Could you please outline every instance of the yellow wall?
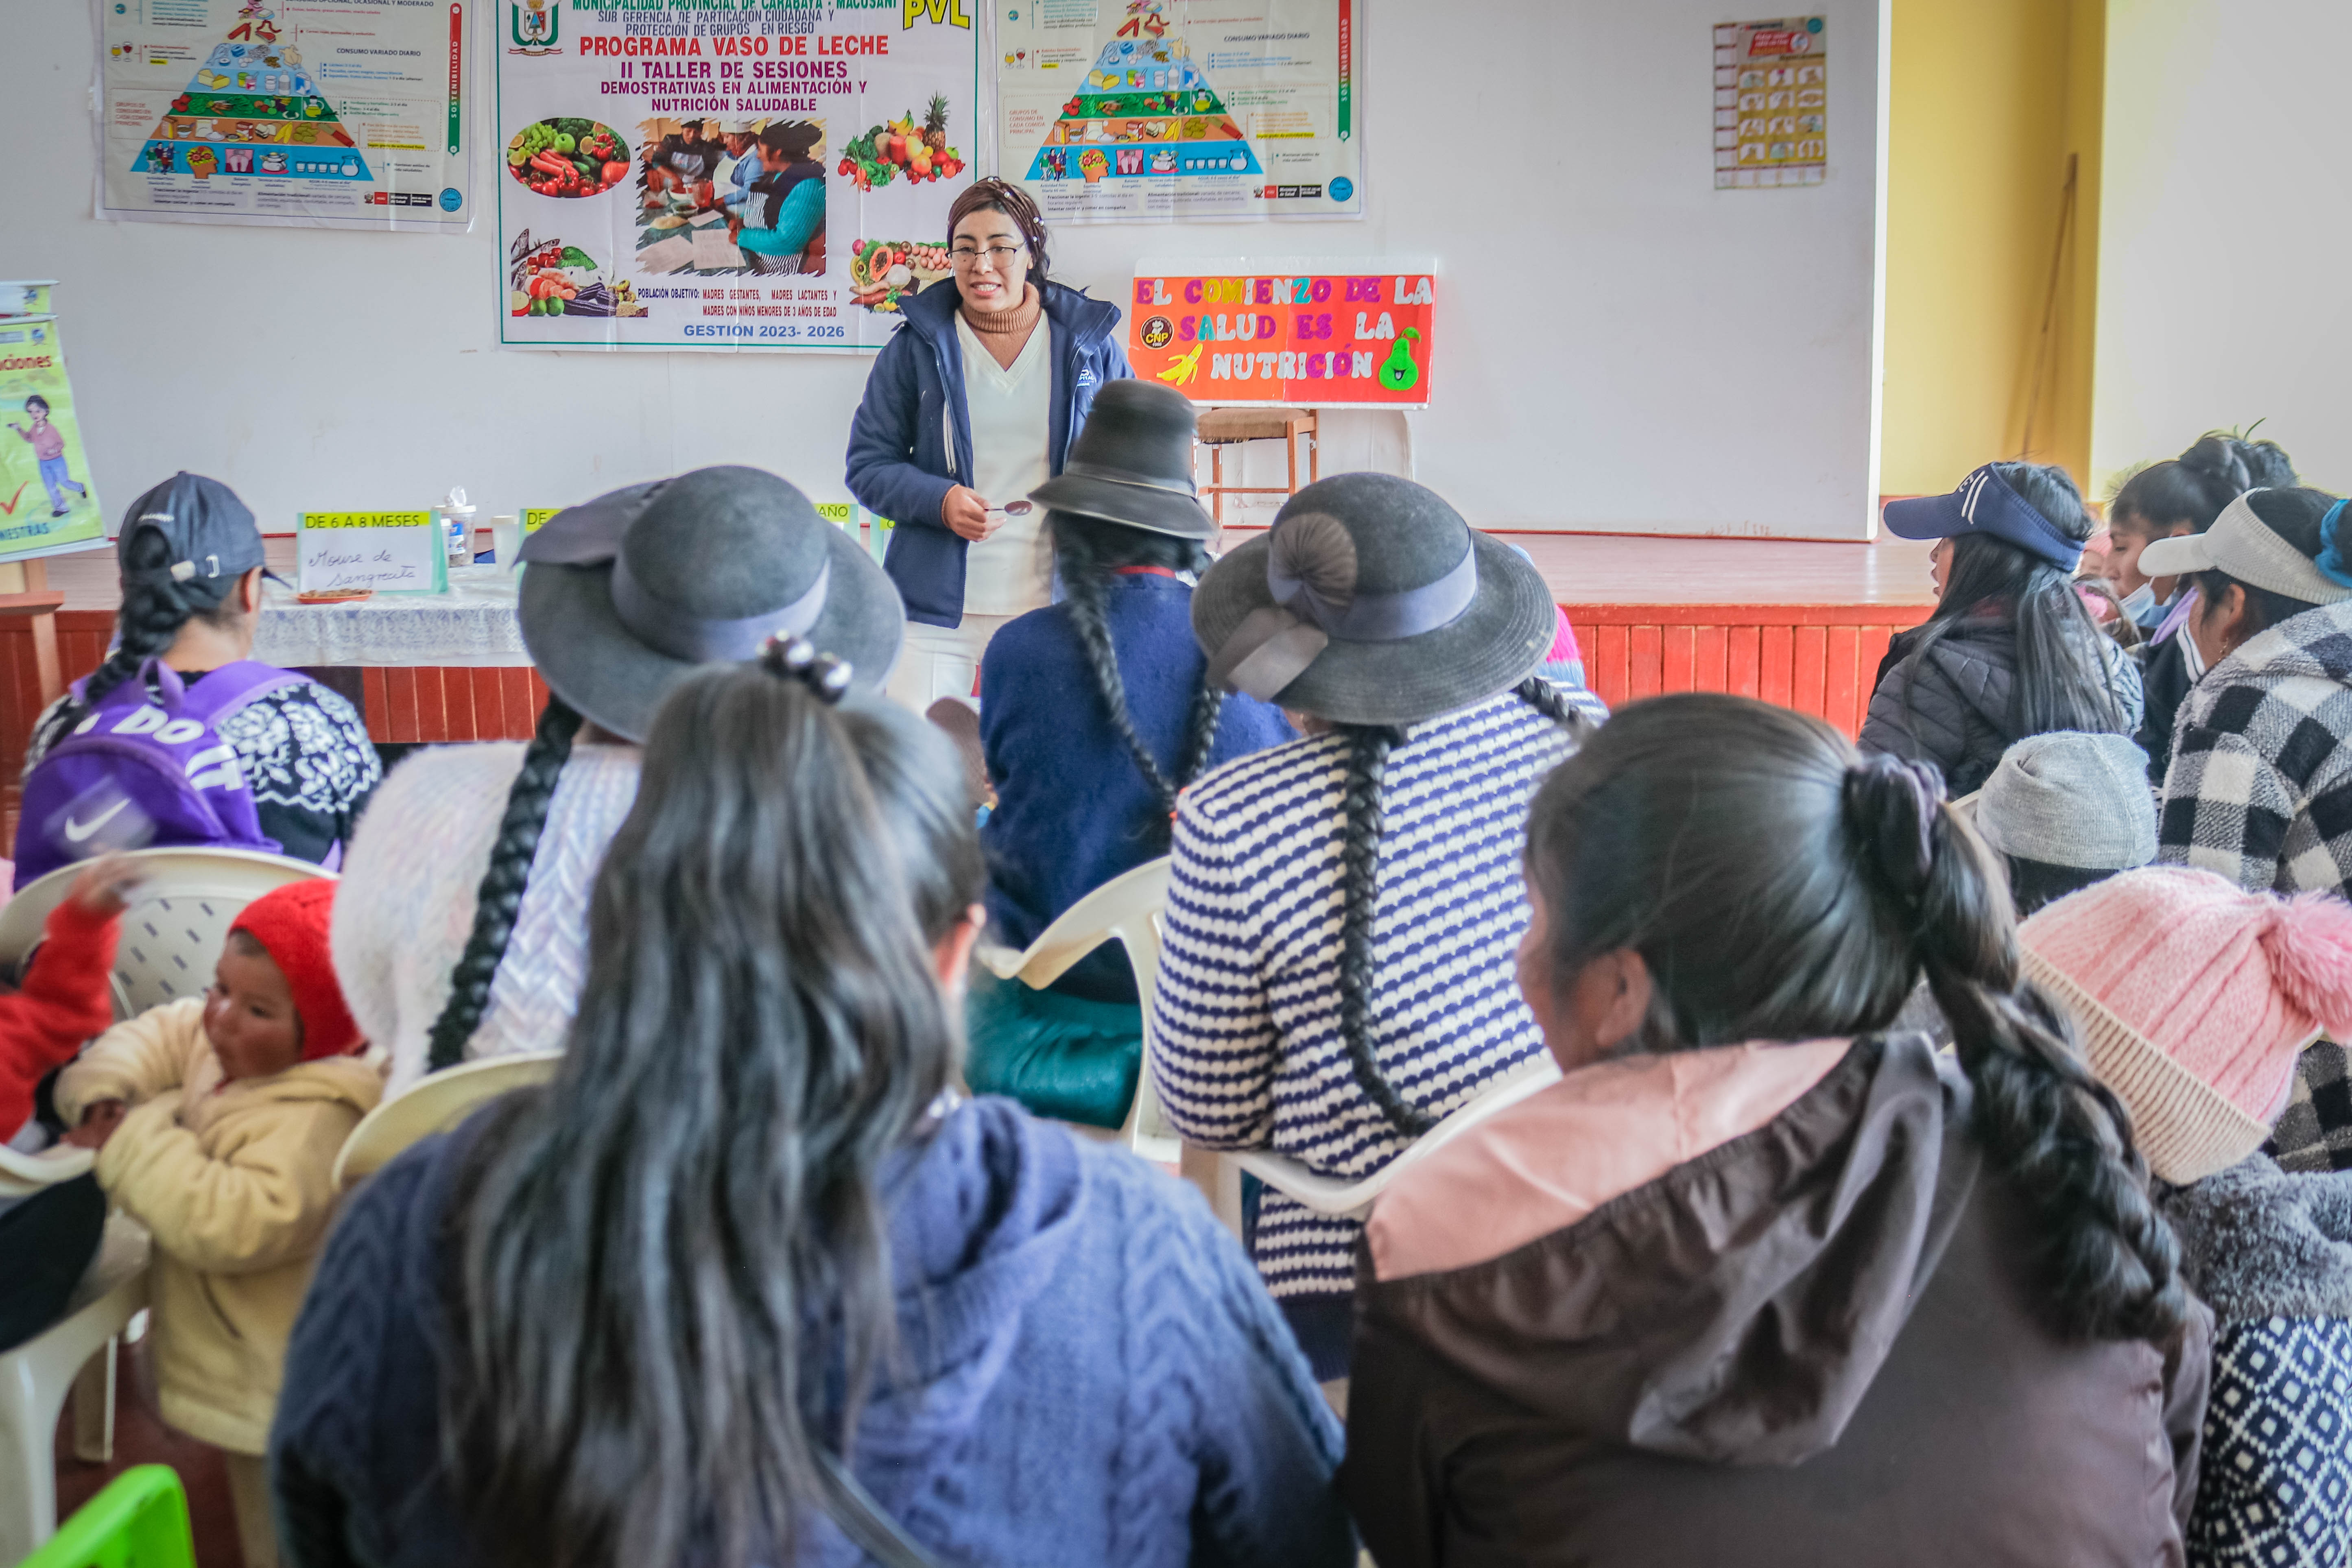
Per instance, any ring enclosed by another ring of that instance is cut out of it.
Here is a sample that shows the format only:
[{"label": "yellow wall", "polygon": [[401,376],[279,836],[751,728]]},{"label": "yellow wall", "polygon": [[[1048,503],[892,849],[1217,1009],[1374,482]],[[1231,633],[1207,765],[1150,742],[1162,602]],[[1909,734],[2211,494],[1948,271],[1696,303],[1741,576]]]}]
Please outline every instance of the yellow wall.
[{"label": "yellow wall", "polygon": [[[1882,491],[1892,495],[1945,490],[1985,460],[2019,458],[2063,463],[2082,484],[2088,479],[2106,0],[1892,0]],[[2074,214],[2061,268],[2030,453],[2023,449],[2069,153],[2078,154]]]}]

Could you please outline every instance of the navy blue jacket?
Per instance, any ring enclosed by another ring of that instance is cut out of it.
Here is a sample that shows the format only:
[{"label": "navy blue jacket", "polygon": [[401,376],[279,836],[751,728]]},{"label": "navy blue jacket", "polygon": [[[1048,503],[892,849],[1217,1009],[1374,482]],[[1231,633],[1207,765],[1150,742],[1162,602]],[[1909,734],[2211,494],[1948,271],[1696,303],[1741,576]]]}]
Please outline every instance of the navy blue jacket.
[{"label": "navy blue jacket", "polygon": [[[963,605],[967,542],[943,525],[940,508],[949,489],[973,475],[971,435],[955,314],[961,298],[950,280],[901,299],[906,321],[879,353],[851,428],[845,478],[850,493],[867,510],[896,523],[885,563],[913,621],[949,627],[960,625]],[[1097,392],[1105,382],[1132,376],[1118,338],[1119,309],[1058,283],[1040,285],[1053,363],[1048,445],[1050,472],[1060,474],[1069,446],[1083,427]],[[1018,497],[989,497],[999,506]]]},{"label": "navy blue jacket", "polygon": [[[982,740],[997,804],[981,833],[990,867],[991,940],[1022,949],[1086,892],[1168,851],[1170,819],[1113,725],[1066,605],[1056,605],[1019,616],[996,633],[982,662]],[[1174,774],[1205,664],[1189,619],[1192,587],[1174,577],[1139,574],[1118,577],[1105,606],[1131,721],[1166,774]],[[1278,709],[1237,694],[1224,699],[1210,766],[1297,738]],[[1097,1001],[1135,1001],[1136,988],[1122,952],[1113,943],[1085,959],[1055,988]]]}]

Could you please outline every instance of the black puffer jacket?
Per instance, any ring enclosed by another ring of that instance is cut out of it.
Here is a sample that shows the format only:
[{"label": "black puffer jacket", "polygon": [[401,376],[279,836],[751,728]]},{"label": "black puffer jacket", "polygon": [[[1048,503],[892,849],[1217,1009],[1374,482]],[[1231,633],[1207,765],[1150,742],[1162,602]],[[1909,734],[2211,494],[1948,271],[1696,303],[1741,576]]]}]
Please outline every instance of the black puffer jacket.
[{"label": "black puffer jacket", "polygon": [[[1864,748],[1938,764],[1955,798],[1981,788],[2008,747],[2022,737],[2011,714],[2017,668],[2014,625],[1991,616],[1971,616],[1962,620],[1921,658],[1913,654],[1927,628],[1918,627],[1895,637],[1858,739]],[[2138,730],[2144,703],[2138,669],[2114,644],[2100,637],[2096,645],[2126,720],[2125,734]]]}]

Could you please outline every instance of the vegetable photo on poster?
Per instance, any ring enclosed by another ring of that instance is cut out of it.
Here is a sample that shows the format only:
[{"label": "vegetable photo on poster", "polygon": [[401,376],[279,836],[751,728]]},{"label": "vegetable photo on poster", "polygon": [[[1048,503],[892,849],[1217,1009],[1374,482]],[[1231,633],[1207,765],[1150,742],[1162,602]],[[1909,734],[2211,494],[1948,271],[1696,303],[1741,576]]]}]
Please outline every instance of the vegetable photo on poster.
[{"label": "vegetable photo on poster", "polygon": [[953,198],[974,176],[967,157],[980,100],[978,30],[963,0],[663,0],[611,10],[549,6],[522,24],[499,58],[496,110],[506,174],[497,184],[505,254],[501,342],[516,347],[872,351],[896,328],[902,298],[945,277],[938,251]]},{"label": "vegetable photo on poster", "polygon": [[1364,176],[1360,58],[1363,0],[1233,0],[1213,6],[1182,0],[995,0],[999,173],[1025,185],[1049,222],[1072,223],[1232,218],[1333,218],[1362,216]]}]

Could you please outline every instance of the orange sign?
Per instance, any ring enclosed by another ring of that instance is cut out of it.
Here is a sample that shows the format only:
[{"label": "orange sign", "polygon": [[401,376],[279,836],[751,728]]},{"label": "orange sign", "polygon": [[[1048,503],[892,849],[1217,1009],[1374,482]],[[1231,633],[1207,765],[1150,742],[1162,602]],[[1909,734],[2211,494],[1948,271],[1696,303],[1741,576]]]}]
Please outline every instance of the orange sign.
[{"label": "orange sign", "polygon": [[1428,404],[1435,285],[1431,270],[1339,271],[1326,263],[1311,270],[1274,266],[1243,274],[1139,268],[1129,306],[1128,353],[1137,377],[1160,379],[1202,405],[1416,407]]}]

